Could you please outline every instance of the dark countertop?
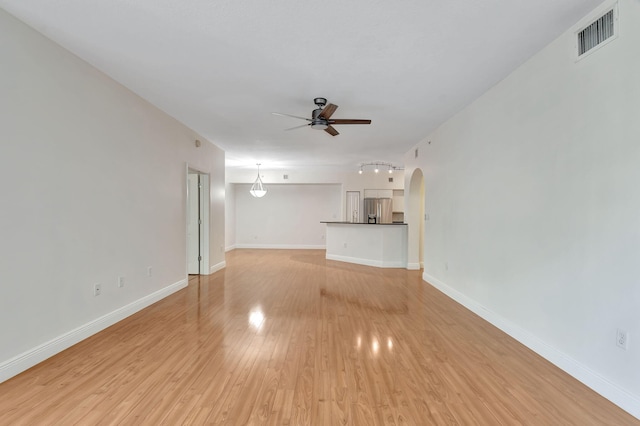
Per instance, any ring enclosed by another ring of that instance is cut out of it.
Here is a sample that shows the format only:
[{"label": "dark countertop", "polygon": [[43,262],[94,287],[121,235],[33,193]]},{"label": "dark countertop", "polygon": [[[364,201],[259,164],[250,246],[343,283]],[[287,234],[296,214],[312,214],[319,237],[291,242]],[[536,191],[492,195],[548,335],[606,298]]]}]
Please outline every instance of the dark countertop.
[{"label": "dark countertop", "polygon": [[319,223],[332,224],[336,224],[357,225],[408,225],[405,223],[396,222],[392,223],[374,223],[376,224],[370,223],[355,222],[337,221],[322,221]]}]

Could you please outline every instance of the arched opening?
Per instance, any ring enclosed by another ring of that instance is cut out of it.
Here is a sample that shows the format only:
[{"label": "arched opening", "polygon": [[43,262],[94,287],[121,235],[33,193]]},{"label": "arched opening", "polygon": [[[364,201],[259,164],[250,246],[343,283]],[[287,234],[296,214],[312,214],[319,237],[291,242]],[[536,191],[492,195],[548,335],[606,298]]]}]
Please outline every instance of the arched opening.
[{"label": "arched opening", "polygon": [[408,230],[407,269],[416,270],[424,268],[424,248],[425,194],[424,176],[421,169],[417,168],[413,172],[409,184],[407,218]]}]

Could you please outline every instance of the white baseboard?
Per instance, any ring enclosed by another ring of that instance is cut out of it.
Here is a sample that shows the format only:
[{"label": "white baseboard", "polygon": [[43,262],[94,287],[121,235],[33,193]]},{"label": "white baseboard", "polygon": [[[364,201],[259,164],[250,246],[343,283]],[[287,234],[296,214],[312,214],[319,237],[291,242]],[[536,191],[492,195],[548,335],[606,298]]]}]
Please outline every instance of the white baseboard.
[{"label": "white baseboard", "polygon": [[421,263],[418,262],[414,263],[413,262],[407,264],[407,269],[410,270],[420,270],[421,268]]},{"label": "white baseboard", "polygon": [[286,244],[282,245],[272,244],[236,244],[234,248],[241,249],[321,249],[323,250],[327,247],[324,245],[292,245]]},{"label": "white baseboard", "polygon": [[387,261],[387,262],[375,260],[359,258],[345,256],[326,254],[326,259],[339,261],[357,264],[382,268],[406,268],[407,264],[405,262],[397,261]]},{"label": "white baseboard", "polygon": [[581,382],[635,417],[640,419],[640,397],[632,394],[616,385],[582,364],[523,329],[497,314],[491,311],[482,305],[427,273],[423,273],[422,279],[449,297],[492,324]]},{"label": "white baseboard", "polygon": [[9,379],[62,351],[139,311],[187,286],[188,278],[179,281],[98,318],[55,338],[0,364],[0,383]]},{"label": "white baseboard", "polygon": [[217,264],[210,267],[210,274],[212,274],[226,267],[226,261],[222,261]]},{"label": "white baseboard", "polygon": [[235,243],[234,245],[228,246],[225,248],[225,252],[228,252],[234,250],[236,247]]}]

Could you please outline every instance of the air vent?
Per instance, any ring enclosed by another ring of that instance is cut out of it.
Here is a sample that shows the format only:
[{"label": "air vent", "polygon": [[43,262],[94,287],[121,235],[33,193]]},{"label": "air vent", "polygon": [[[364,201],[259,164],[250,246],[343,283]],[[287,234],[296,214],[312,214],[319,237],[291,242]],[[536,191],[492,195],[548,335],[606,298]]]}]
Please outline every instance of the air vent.
[{"label": "air vent", "polygon": [[611,9],[577,33],[577,37],[578,57],[580,57],[606,41],[612,39],[616,35],[615,20],[615,9]]}]

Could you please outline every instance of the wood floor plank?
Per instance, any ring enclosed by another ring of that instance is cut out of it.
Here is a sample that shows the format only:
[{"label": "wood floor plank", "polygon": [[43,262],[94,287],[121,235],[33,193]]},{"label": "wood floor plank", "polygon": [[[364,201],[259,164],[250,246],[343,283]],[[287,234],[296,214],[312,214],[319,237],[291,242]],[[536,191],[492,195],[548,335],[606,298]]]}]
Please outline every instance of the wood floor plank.
[{"label": "wood floor plank", "polygon": [[420,271],[376,268],[325,260],[323,250],[235,250],[226,254],[227,268],[212,275],[190,277],[188,287],[172,295],[0,385],[0,425],[204,425],[471,425],[640,425],[637,420],[421,280]]}]

